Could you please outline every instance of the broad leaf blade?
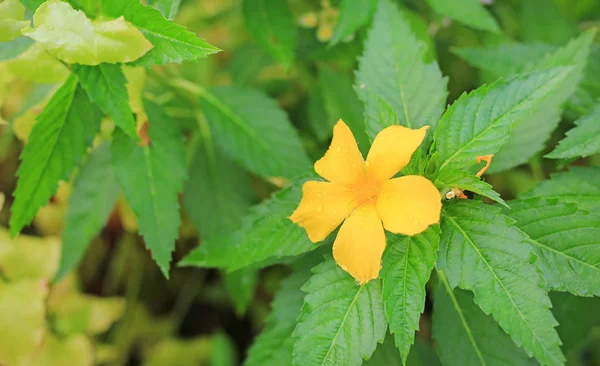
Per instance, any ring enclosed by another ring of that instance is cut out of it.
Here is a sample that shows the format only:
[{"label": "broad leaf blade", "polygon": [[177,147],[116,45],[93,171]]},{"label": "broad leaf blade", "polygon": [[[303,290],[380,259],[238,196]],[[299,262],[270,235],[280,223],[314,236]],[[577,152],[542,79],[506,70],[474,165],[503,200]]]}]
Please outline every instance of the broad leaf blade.
[{"label": "broad leaf blade", "polygon": [[438,283],[435,293],[433,319],[433,337],[436,341],[438,354],[444,365],[452,366],[475,365],[489,366],[504,365],[528,365],[528,357],[522,349],[518,348],[510,338],[498,325],[491,316],[487,315],[474,303],[472,294],[467,291],[456,289],[452,289],[443,272],[438,272]]},{"label": "broad leaf blade", "polygon": [[600,152],[600,104],[597,104],[591,112],[575,122],[576,127],[567,132],[566,136],[559,144],[556,149],[545,157],[555,159],[560,159],[581,157],[585,157]]},{"label": "broad leaf blade", "polygon": [[313,275],[302,288],[306,295],[300,316],[293,336],[298,338],[294,348],[294,365],[340,365],[357,366],[362,364],[363,359],[368,359],[373,353],[378,343],[383,342],[386,330],[384,311],[381,296],[381,281],[373,280],[362,286],[357,285],[354,279],[330,257],[313,269]]},{"label": "broad leaf blade", "polygon": [[103,14],[116,18],[122,16],[139,29],[154,46],[145,56],[135,61],[134,65],[150,66],[155,64],[178,63],[188,60],[198,60],[221,50],[207,43],[185,28],[165,19],[159,11],[149,6],[142,5],[139,0],[103,0],[102,5]]},{"label": "broad leaf blade", "polygon": [[571,294],[563,292],[551,292],[550,296],[553,306],[552,310],[559,324],[557,330],[563,343],[562,347],[563,351],[567,354],[578,348],[591,330],[600,323],[600,314],[597,310],[600,306],[600,298],[596,297],[587,298],[575,296]]},{"label": "broad leaf blade", "polygon": [[136,136],[136,121],[134,120],[133,113],[130,107],[129,98],[126,85],[127,81],[120,65],[104,63],[96,66],[80,66],[76,68],[76,72],[80,80],[81,84],[89,98],[99,106],[103,112],[107,114],[114,120],[115,124],[130,136]]},{"label": "broad leaf blade", "polygon": [[99,129],[101,120],[101,112],[87,97],[82,88],[78,86],[78,81],[76,75],[71,75],[57,91],[37,118],[37,122],[33,128],[21,157],[22,162],[17,173],[19,179],[14,194],[15,200],[11,208],[12,215],[10,219],[11,235],[16,236],[25,225],[29,224],[41,206],[45,205],[48,201],[57,191],[59,181],[68,179],[74,168],[78,165]]},{"label": "broad leaf blade", "polygon": [[380,276],[383,282],[383,296],[386,318],[390,326],[390,332],[395,334],[395,342],[405,363],[411,347],[414,342],[415,331],[419,329],[419,320],[424,309],[426,292],[425,287],[435,263],[439,246],[439,227],[435,226],[418,235],[412,236],[388,235],[386,251],[383,256],[382,270]]},{"label": "broad leaf blade", "polygon": [[59,268],[55,281],[59,280],[78,265],[92,239],[99,233],[106,223],[120,193],[120,189],[116,181],[111,161],[110,148],[108,144],[103,144],[90,154],[74,182],[73,189],[68,204],[68,208],[65,220],[65,224],[62,235],[63,242]]},{"label": "broad leaf blade", "polygon": [[579,296],[600,296],[600,251],[596,248],[600,248],[600,215],[592,214],[578,209],[577,205],[572,203],[560,203],[556,200],[551,200],[536,198],[511,201],[511,209],[504,212],[517,221],[516,225],[529,236],[528,242],[532,247],[538,258],[536,263],[541,270],[550,289],[558,291],[567,291]]},{"label": "broad leaf blade", "polygon": [[505,202],[498,193],[494,191],[491,185],[485,182],[471,172],[463,170],[451,170],[447,169],[440,172],[440,173],[436,178],[434,183],[440,190],[447,189],[456,188],[473,192],[479,194],[503,205],[506,206]]},{"label": "broad leaf blade", "polygon": [[485,8],[479,0],[454,0],[450,1],[446,0],[427,0],[427,2],[436,13],[450,18],[475,29],[493,32],[494,33],[500,33],[499,26],[494,18]]},{"label": "broad leaf blade", "polygon": [[236,314],[240,317],[245,314],[254,297],[254,293],[258,282],[258,271],[250,268],[251,269],[242,269],[232,272],[224,274],[224,285],[233,304]]},{"label": "broad leaf blade", "polygon": [[230,86],[212,88],[201,92],[201,107],[205,115],[216,143],[227,156],[249,170],[263,177],[268,178],[273,176],[291,178],[306,171],[310,164],[307,156],[303,149],[297,134],[284,111],[272,100],[258,91]]},{"label": "broad leaf blade", "polygon": [[296,46],[296,31],[291,12],[286,1],[252,0],[244,0],[242,3],[242,11],[247,29],[260,44],[269,51],[272,56],[287,69],[291,66],[294,58],[294,53]]},{"label": "broad leaf blade", "polygon": [[560,349],[560,341],[554,327],[558,324],[549,309],[551,305],[547,294],[543,287],[543,282],[535,264],[531,263],[531,248],[526,244],[527,236],[514,226],[514,221],[500,213],[500,209],[475,201],[453,202],[445,208],[441,224],[442,234],[440,244],[440,255],[438,263],[445,272],[452,286],[458,286],[475,292],[475,301],[486,314],[491,314],[518,345],[524,348],[529,355],[533,355],[544,365],[562,365],[565,359]]},{"label": "broad leaf blade", "polygon": [[149,118],[148,133],[151,144],[140,146],[137,140],[126,135],[120,130],[115,130],[112,148],[112,157],[116,178],[137,218],[140,232],[144,237],[147,246],[164,275],[168,277],[171,254],[174,249],[180,223],[178,195],[182,190],[186,175],[184,146],[182,138],[174,122],[164,114],[160,107],[152,102],[145,100],[144,106]]},{"label": "broad leaf blade", "polygon": [[377,0],[341,0],[340,5],[340,14],[331,39],[329,44],[334,45],[346,39],[356,32],[360,28],[368,24],[375,11],[377,4]]}]

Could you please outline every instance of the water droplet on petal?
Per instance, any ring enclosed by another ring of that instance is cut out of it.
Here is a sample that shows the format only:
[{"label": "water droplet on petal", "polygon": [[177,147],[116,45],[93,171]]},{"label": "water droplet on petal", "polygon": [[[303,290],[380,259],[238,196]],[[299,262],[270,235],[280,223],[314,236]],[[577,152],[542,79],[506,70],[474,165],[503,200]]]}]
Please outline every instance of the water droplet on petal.
[{"label": "water droplet on petal", "polygon": [[342,147],[338,146],[337,145],[336,150],[338,153],[341,152],[341,148]]},{"label": "water droplet on petal", "polygon": [[344,271],[348,271],[348,267],[345,265],[340,265],[340,266]]},{"label": "water droplet on petal", "polygon": [[322,212],[323,211],[323,207],[322,206],[318,206],[317,209],[318,212]]}]

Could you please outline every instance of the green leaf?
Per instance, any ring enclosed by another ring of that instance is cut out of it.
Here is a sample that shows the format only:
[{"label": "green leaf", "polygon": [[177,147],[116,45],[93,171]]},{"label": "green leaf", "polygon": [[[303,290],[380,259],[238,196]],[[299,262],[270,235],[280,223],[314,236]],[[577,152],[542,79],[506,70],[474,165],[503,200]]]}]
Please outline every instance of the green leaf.
[{"label": "green leaf", "polygon": [[40,207],[46,204],[57,191],[59,181],[69,179],[71,172],[78,165],[99,129],[101,121],[101,112],[87,97],[82,88],[78,86],[77,76],[72,75],[56,92],[39,115],[30,135],[21,157],[21,164],[17,173],[19,178],[14,194],[15,199],[11,208],[12,215],[10,219],[11,235],[16,236],[23,227],[30,223]]},{"label": "green leaf", "polygon": [[260,266],[266,260],[298,255],[319,247],[310,241],[304,229],[295,224],[288,218],[296,208],[302,196],[301,186],[305,181],[314,179],[314,174],[295,179],[292,185],[276,193],[269,199],[251,208],[237,228],[226,233],[203,240],[202,244],[181,261],[178,265],[222,268],[232,271],[248,266]]},{"label": "green leaf", "polygon": [[[443,77],[436,62],[428,63],[423,62],[427,52],[426,45],[415,38],[404,16],[390,0],[380,0],[366,41],[363,56],[359,58],[359,67],[356,74],[357,84],[357,92],[361,100],[366,103],[366,117],[377,114],[380,104],[371,102],[381,100],[389,105],[398,120],[388,120],[388,124],[398,124],[411,128],[426,126],[435,127],[444,109],[447,93],[446,89],[447,79]],[[367,117],[367,133],[371,138],[388,125]]]},{"label": "green leaf", "polygon": [[50,54],[60,60],[70,63],[76,63],[88,65],[97,65],[103,62],[111,63],[128,62],[134,61],[144,55],[152,48],[152,44],[145,39],[142,33],[131,24],[121,18],[109,21],[90,21],[83,12],[74,10],[70,4],[57,0],[51,0],[42,4],[36,11],[34,15],[34,28],[23,32],[27,36],[42,44]]},{"label": "green leaf", "polygon": [[211,366],[234,366],[239,365],[237,352],[237,348],[232,339],[227,334],[222,331],[217,331],[217,333],[211,336],[210,363]]},{"label": "green leaf", "polygon": [[600,49],[597,45],[593,44],[587,62],[584,72],[584,75],[577,89],[570,99],[567,108],[577,116],[581,117],[589,113],[597,103],[597,102],[600,97]]},{"label": "green leaf", "polygon": [[174,249],[180,223],[178,195],[182,190],[186,178],[185,155],[183,140],[174,122],[162,111],[161,107],[144,99],[144,107],[149,119],[148,125],[149,145],[139,145],[137,140],[126,135],[120,130],[115,130],[112,148],[112,158],[116,177],[130,205],[138,219],[139,231],[144,237],[147,246],[164,275],[168,278],[169,266],[171,259],[171,254]]},{"label": "green leaf", "polygon": [[10,73],[22,79],[39,83],[53,84],[63,82],[68,76],[70,72],[66,66],[55,58],[49,55],[41,44],[36,43],[20,54],[15,58],[6,62]]},{"label": "green leaf", "polygon": [[473,192],[479,194],[503,205],[506,206],[505,202],[498,193],[494,191],[491,185],[481,180],[481,178],[468,171],[456,169],[456,170],[445,169],[439,173],[434,182],[434,183],[439,189],[446,190],[453,188],[457,188]]},{"label": "green leaf", "polygon": [[475,301],[486,314],[491,314],[505,331],[509,334],[518,345],[524,348],[529,355],[534,355],[543,365],[562,365],[565,359],[560,350],[560,341],[554,327],[558,324],[550,311],[551,304],[536,266],[532,262],[531,248],[526,244],[527,236],[514,226],[514,221],[500,213],[500,208],[494,207],[472,200],[466,200],[448,205],[442,213],[440,251],[438,264],[445,272],[452,287],[456,286],[473,291],[475,295]]},{"label": "green leaf", "polygon": [[246,313],[247,309],[254,297],[254,293],[258,280],[258,272],[253,269],[241,269],[236,271],[224,274],[224,285],[233,303],[237,315],[242,316]]},{"label": "green leaf", "polygon": [[592,214],[586,211],[580,211],[575,203],[560,203],[556,200],[550,199],[531,198],[511,201],[511,209],[504,212],[517,221],[516,225],[524,232],[530,236],[527,242],[531,245],[538,258],[536,264],[541,270],[550,289],[558,291],[567,291],[579,296],[600,296],[600,251],[596,248],[600,248],[600,215]]},{"label": "green leaf", "polygon": [[107,114],[114,120],[115,124],[130,136],[137,136],[136,131],[136,123],[130,106],[128,93],[126,85],[127,81],[120,65],[110,64],[105,63],[95,66],[80,66],[75,69],[81,84],[89,98],[99,106],[105,114]]},{"label": "green leaf", "polygon": [[62,237],[63,241],[62,252],[60,259],[60,266],[55,281],[59,280],[78,265],[93,238],[99,233],[106,223],[120,193],[119,187],[116,181],[111,161],[110,148],[108,144],[103,144],[90,154],[74,182],[72,192],[68,202],[68,207]]},{"label": "green leaf", "polygon": [[102,10],[105,15],[116,18],[122,16],[141,31],[154,47],[143,57],[135,61],[133,65],[148,66],[156,64],[177,63],[184,61],[194,61],[220,51],[217,47],[210,45],[185,28],[164,18],[159,11],[150,6],[142,5],[139,0],[102,0]]},{"label": "green leaf", "polygon": [[291,336],[296,326],[296,320],[301,310],[303,303],[305,294],[300,289],[309,279],[311,275],[310,267],[295,272],[281,282],[280,290],[278,290],[272,303],[272,310],[266,320],[266,327],[255,340],[248,352],[248,356],[244,364],[246,366],[270,366],[291,365],[293,349],[295,339]]},{"label": "green leaf", "polygon": [[393,336],[388,332],[383,343],[377,346],[377,348],[370,359],[364,362],[363,361],[363,366],[433,366],[442,366],[432,346],[424,341],[417,338],[409,356],[405,363],[403,363],[400,353],[394,342]]},{"label": "green leaf", "polygon": [[596,297],[587,298],[579,297],[563,292],[551,292],[550,296],[553,306],[552,310],[559,324],[557,330],[563,343],[562,348],[565,353],[575,350],[584,341],[591,330],[600,323],[600,313],[596,310],[600,308],[600,298]]},{"label": "green leaf", "polygon": [[177,14],[179,10],[181,4],[181,0],[150,0],[150,5],[159,10],[162,15],[169,20],[173,20]]},{"label": "green leaf", "polygon": [[554,0],[529,0],[520,2],[521,7],[520,16],[520,26],[522,35],[522,39],[526,42],[541,42],[553,44],[563,44],[576,34],[577,30],[576,24],[565,14],[560,9]]},{"label": "green leaf", "polygon": [[536,197],[543,197],[547,199],[555,198],[562,202],[571,203],[576,203],[580,209],[589,211],[600,215],[600,168],[594,167],[581,167],[571,166],[568,172],[554,173],[550,180],[541,181],[536,187],[520,196],[523,198]]},{"label": "green leaf", "polygon": [[284,111],[271,99],[259,92],[254,90],[230,86],[223,86],[201,91],[201,107],[205,115],[216,143],[227,156],[249,170],[265,178],[276,176],[291,178],[306,171],[310,164],[309,160],[303,149],[297,134]]},{"label": "green leaf", "polygon": [[473,296],[470,292],[458,289],[452,289],[446,277],[442,272],[438,272],[438,282],[435,292],[433,318],[433,337],[436,342],[438,354],[444,365],[452,366],[475,365],[485,365],[489,366],[502,365],[525,365],[529,364],[527,355],[522,351],[498,325],[491,316],[487,315],[474,303]]},{"label": "green leaf", "polygon": [[464,94],[450,106],[444,114],[434,135],[435,143],[435,151],[432,162],[439,173],[445,169],[465,169],[475,164],[477,156],[482,156],[496,153],[501,146],[508,141],[512,125],[529,116],[531,112],[547,95],[555,90],[569,73],[571,67],[563,67],[528,74],[516,77],[507,81],[501,80],[489,85],[485,85],[468,94]]},{"label": "green leaf", "polygon": [[29,20],[24,20],[25,7],[17,0],[5,0],[0,3],[0,42],[5,42],[13,40],[21,35],[21,31],[29,26]]},{"label": "green leaf", "polygon": [[259,45],[251,43],[241,45],[234,50],[227,68],[233,82],[233,84],[241,86],[249,86],[255,83],[259,77],[260,72],[269,66],[274,64],[274,61],[271,55]]},{"label": "green leaf", "polygon": [[248,210],[252,202],[254,195],[252,191],[249,178],[246,172],[228,159],[213,145],[211,133],[205,121],[200,120],[200,132],[201,140],[195,148],[193,159],[189,169],[189,178],[184,186],[183,203],[191,221],[196,228],[201,238],[208,238],[225,230],[235,228],[240,222],[243,216]]},{"label": "green leaf", "polygon": [[329,44],[334,45],[348,38],[358,30],[368,24],[376,9],[377,5],[377,0],[341,0],[339,8],[340,13],[331,39]]},{"label": "green leaf", "polygon": [[419,329],[419,321],[425,305],[425,285],[429,279],[432,270],[436,260],[439,247],[439,227],[433,225],[423,233],[413,236],[388,235],[387,247],[383,257],[383,262],[380,277],[383,283],[383,300],[385,307],[386,319],[390,326],[390,332],[395,334],[395,342],[400,351],[403,363],[405,363],[411,347],[414,342],[415,331]]},{"label": "green leaf", "polygon": [[45,237],[39,237],[23,235],[11,240],[8,231],[0,228],[0,274],[2,278],[11,281],[16,281],[24,279],[42,279],[46,280],[52,278],[55,274],[57,270],[60,253],[60,248],[61,244],[59,239],[51,236]]},{"label": "green leaf", "polygon": [[298,323],[293,334],[297,339],[294,349],[294,365],[361,365],[363,360],[369,359],[375,350],[378,343],[383,343],[386,331],[386,325],[382,298],[381,282],[376,279],[361,286],[330,257],[313,269],[313,275],[302,288],[306,295]]},{"label": "green leaf", "polygon": [[494,164],[489,168],[490,173],[497,172],[508,169],[526,162],[534,155],[544,149],[546,141],[550,138],[552,132],[557,126],[560,120],[562,112],[562,106],[573,93],[582,77],[586,61],[590,50],[590,46],[595,36],[595,30],[590,30],[541,60],[531,64],[525,68],[525,71],[541,71],[548,68],[563,66],[573,66],[567,77],[556,87],[554,92],[548,94],[538,107],[534,110],[531,116],[515,123],[509,140],[498,152],[494,157]]},{"label": "green leaf", "polygon": [[575,127],[566,133],[566,137],[560,141],[559,145],[549,154],[545,156],[554,159],[560,159],[581,157],[585,157],[600,152],[600,104],[597,104],[591,112],[583,117],[575,121]]},{"label": "green leaf", "polygon": [[45,340],[42,348],[36,356],[34,363],[37,366],[70,365],[88,365],[94,363],[94,346],[89,338],[82,334],[77,334],[67,337],[59,337],[50,333]]},{"label": "green leaf", "polygon": [[432,9],[437,13],[443,16],[446,16],[460,23],[479,30],[489,31],[495,33],[500,33],[500,29],[495,19],[485,8],[479,0],[454,0],[450,1],[446,0],[427,0],[427,2]]},{"label": "green leaf", "polygon": [[290,67],[294,59],[294,53],[296,46],[296,31],[291,12],[286,1],[272,0],[243,0],[242,5],[242,12],[245,21],[246,27],[250,33],[264,48],[268,50],[273,57],[287,69]]}]

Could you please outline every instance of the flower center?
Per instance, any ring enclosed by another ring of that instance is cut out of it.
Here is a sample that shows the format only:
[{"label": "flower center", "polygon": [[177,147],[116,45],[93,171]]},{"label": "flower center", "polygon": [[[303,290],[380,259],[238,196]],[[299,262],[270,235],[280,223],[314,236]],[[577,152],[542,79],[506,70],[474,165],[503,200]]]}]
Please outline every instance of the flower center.
[{"label": "flower center", "polygon": [[381,184],[377,182],[367,179],[361,184],[355,187],[356,198],[361,204],[368,203],[375,203],[378,197],[381,190]]}]

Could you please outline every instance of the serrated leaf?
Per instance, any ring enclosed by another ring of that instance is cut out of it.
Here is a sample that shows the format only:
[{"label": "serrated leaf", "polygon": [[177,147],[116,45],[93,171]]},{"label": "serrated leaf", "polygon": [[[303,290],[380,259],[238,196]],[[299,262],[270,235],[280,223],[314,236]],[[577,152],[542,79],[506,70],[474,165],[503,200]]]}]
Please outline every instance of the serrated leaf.
[{"label": "serrated leaf", "polygon": [[161,107],[150,101],[144,99],[144,107],[149,119],[148,125],[149,145],[139,145],[137,140],[126,135],[120,130],[115,131],[111,150],[115,175],[126,197],[138,220],[139,229],[153,258],[167,279],[171,258],[171,254],[174,249],[180,223],[178,195],[182,190],[186,178],[185,155],[183,141],[175,123],[162,111]]},{"label": "serrated leaf", "polygon": [[329,256],[327,260],[313,268],[313,275],[302,288],[306,295],[298,323],[293,334],[297,339],[294,349],[294,365],[346,365],[350,366],[361,365],[363,360],[369,359],[375,350],[377,343],[383,343],[386,331],[386,327],[380,280],[373,280],[361,286]]},{"label": "serrated leaf", "polygon": [[[437,64],[423,62],[427,52],[426,45],[415,38],[404,16],[390,0],[380,0],[365,45],[364,53],[359,59],[359,67],[356,74],[357,92],[362,101],[366,103],[366,115],[377,114],[369,108],[377,108],[377,104],[373,105],[368,100],[379,98],[389,105],[398,119],[392,123],[415,129],[426,125],[435,128],[445,105],[447,79],[443,78]],[[382,129],[386,126],[367,118],[367,130],[369,137],[373,138]]]},{"label": "serrated leaf", "polygon": [[21,31],[29,26],[29,20],[24,20],[25,7],[17,0],[5,0],[0,3],[0,42],[5,42],[13,40],[21,35]]},{"label": "serrated leaf", "polygon": [[529,236],[528,242],[535,252],[538,258],[536,264],[542,270],[544,278],[551,290],[562,291],[567,291],[579,296],[600,296],[600,251],[596,248],[600,247],[600,215],[592,214],[586,211],[579,210],[575,203],[560,203],[556,200],[550,199],[531,198],[511,201],[511,209],[504,212],[517,221],[516,225]]},{"label": "serrated leaf", "polygon": [[149,66],[156,64],[177,63],[188,60],[198,60],[221,50],[207,43],[185,28],[165,19],[159,11],[149,6],[142,5],[139,0],[103,0],[102,5],[102,10],[105,15],[117,18],[122,16],[141,31],[154,47],[143,57],[135,61],[134,65]]},{"label": "serrated leaf", "polygon": [[385,307],[385,315],[390,327],[390,332],[394,334],[395,342],[400,351],[404,364],[414,341],[415,330],[419,330],[419,320],[424,309],[426,292],[425,287],[435,263],[439,246],[439,226],[432,226],[422,233],[414,236],[388,235],[386,251],[383,256],[382,268],[380,276],[383,283],[383,300]]},{"label": "serrated leaf", "polygon": [[580,209],[600,214],[600,168],[594,167],[581,167],[571,166],[567,172],[556,173],[552,175],[550,180],[546,180],[541,182],[531,190],[521,195],[521,198],[538,197],[549,199],[555,198],[562,202],[572,203],[576,203]]},{"label": "serrated leaf", "polygon": [[276,176],[291,178],[306,171],[310,164],[309,160],[303,149],[297,134],[284,111],[271,99],[259,92],[254,90],[230,86],[223,86],[201,91],[201,98],[200,105],[205,115],[216,143],[227,156],[249,170],[265,178]]},{"label": "serrated leaf", "polygon": [[16,236],[25,225],[29,224],[41,206],[45,205],[57,191],[59,181],[68,179],[72,171],[79,163],[100,127],[101,117],[101,112],[87,97],[82,88],[78,84],[77,76],[71,75],[57,91],[37,118],[21,157],[21,164],[17,173],[19,179],[13,195],[15,199],[11,208],[12,215],[10,219],[11,235]]},{"label": "serrated leaf", "polygon": [[[73,9],[70,4],[57,0],[51,0],[42,4],[36,11],[34,15],[34,28],[23,32],[23,34],[41,43],[50,54],[60,60],[70,63],[77,63],[87,65],[97,65],[103,62],[111,63],[128,62],[134,61],[144,55],[152,48],[152,44],[146,40],[141,32],[122,18],[109,21],[90,21],[83,12]],[[70,42],[65,42],[66,38]]]},{"label": "serrated leaf", "polygon": [[110,148],[108,144],[103,144],[90,154],[74,182],[72,192],[68,202],[68,207],[62,236],[63,242],[59,268],[55,281],[59,280],[78,265],[90,243],[105,225],[120,193],[120,189],[117,183],[111,161]]},{"label": "serrated leaf", "polygon": [[568,131],[565,138],[559,142],[559,145],[550,154],[546,155],[547,158],[558,159],[585,157],[600,152],[600,104],[597,104],[591,112],[575,122],[576,127]]},{"label": "serrated leaf", "polygon": [[463,170],[453,170],[447,169],[440,172],[433,183],[440,189],[449,188],[458,188],[462,190],[467,190],[479,194],[503,205],[506,206],[505,202],[498,193],[494,191],[491,185],[485,182],[471,172]]},{"label": "serrated leaf", "polygon": [[332,36],[330,42],[332,46],[348,38],[358,30],[369,23],[377,7],[377,0],[341,0],[340,2],[339,9],[340,13]]},{"label": "serrated leaf", "polygon": [[189,168],[189,178],[185,184],[183,196],[183,204],[192,222],[202,239],[208,238],[225,230],[235,228],[249,208],[254,196],[247,173],[236,164],[225,157],[213,144],[211,134],[204,121],[201,121],[200,132],[201,140],[195,148],[193,159]]},{"label": "serrated leaf", "polygon": [[236,271],[224,274],[224,285],[233,303],[235,311],[238,316],[242,316],[245,314],[248,307],[252,301],[258,280],[258,272],[254,269],[241,269]]},{"label": "serrated leaf", "polygon": [[118,127],[131,136],[136,136],[136,125],[130,105],[128,93],[126,85],[127,81],[120,65],[102,63],[96,66],[78,66],[75,70],[80,80],[81,85],[90,99],[100,107],[104,113],[110,116]]},{"label": "serrated leaf", "polygon": [[581,344],[591,330],[600,323],[600,314],[597,310],[600,306],[600,298],[596,297],[587,298],[575,296],[571,294],[563,292],[551,292],[550,296],[553,306],[552,310],[559,324],[557,330],[563,343],[562,347],[563,351],[567,354],[573,350],[577,350],[577,346]]},{"label": "serrated leaf", "polygon": [[501,326],[529,355],[534,355],[543,365],[562,365],[565,359],[560,349],[560,341],[554,327],[558,324],[550,311],[551,304],[536,266],[531,261],[532,256],[531,249],[526,243],[527,236],[514,226],[514,221],[500,213],[500,208],[494,207],[472,200],[465,200],[448,205],[442,213],[440,249],[438,265],[445,272],[452,287],[458,286],[473,291],[475,295],[475,301],[486,314],[491,314]]},{"label": "serrated leaf", "polygon": [[523,366],[529,364],[527,355],[522,351],[498,325],[491,316],[487,315],[474,303],[473,296],[470,292],[458,289],[452,289],[443,272],[438,272],[438,282],[435,292],[433,318],[433,337],[436,342],[438,354],[444,365],[452,366],[477,365],[495,366],[500,365]]},{"label": "serrated leaf", "polygon": [[511,127],[516,123],[528,117],[531,112],[547,95],[555,90],[569,73],[571,67],[563,67],[546,70],[516,77],[507,81],[501,80],[489,85],[485,85],[468,94],[464,94],[450,106],[444,114],[434,135],[435,143],[435,152],[432,158],[438,172],[447,169],[463,169],[468,168],[474,164],[477,156],[495,154],[502,145],[509,140]]},{"label": "serrated leaf", "polygon": [[437,13],[443,16],[446,16],[460,23],[479,30],[489,31],[495,33],[500,33],[500,29],[494,17],[488,12],[480,1],[476,0],[454,0],[450,1],[446,0],[427,0],[427,2],[432,9]]},{"label": "serrated leaf", "polygon": [[293,348],[295,339],[291,336],[296,326],[296,319],[300,313],[303,303],[305,294],[300,289],[309,279],[311,275],[310,267],[295,272],[291,275],[282,281],[280,289],[277,292],[271,306],[272,309],[266,321],[266,327],[255,340],[248,352],[248,356],[244,364],[246,366],[270,366],[291,365]]},{"label": "serrated leaf", "polygon": [[161,12],[160,13],[166,18],[170,20],[174,19],[178,12],[181,4],[181,0],[152,0],[148,3]]},{"label": "serrated leaf", "polygon": [[272,0],[244,0],[242,3],[242,12],[246,27],[250,33],[264,48],[268,50],[273,57],[287,69],[290,67],[294,59],[294,53],[296,46],[296,31],[291,12],[286,1]]},{"label": "serrated leaf", "polygon": [[194,250],[178,264],[180,265],[222,268],[232,271],[248,266],[260,266],[262,262],[266,260],[298,255],[319,247],[308,239],[305,230],[292,222],[288,217],[293,213],[302,195],[301,186],[307,180],[314,179],[314,175],[310,174],[297,179],[288,187],[276,193],[269,199],[257,205],[253,206],[236,229],[203,241],[199,247]]},{"label": "serrated leaf", "polygon": [[50,56],[40,44],[36,43],[15,58],[6,63],[10,72],[21,79],[40,83],[55,84],[63,81],[69,76],[69,69],[54,57]]}]

